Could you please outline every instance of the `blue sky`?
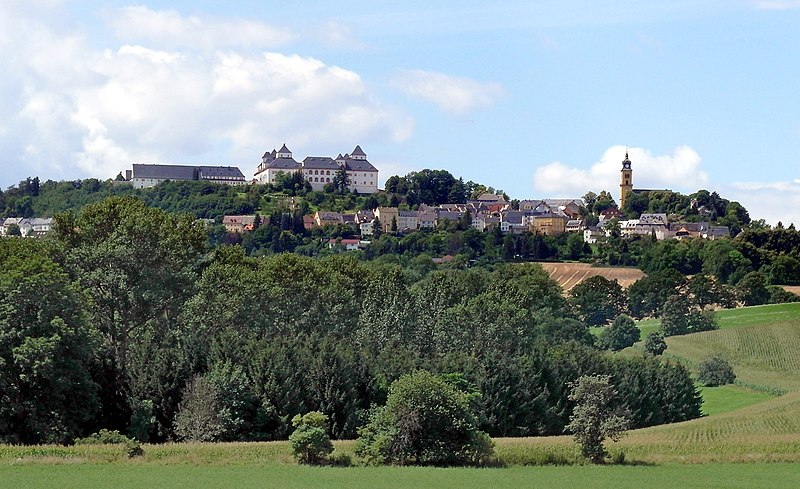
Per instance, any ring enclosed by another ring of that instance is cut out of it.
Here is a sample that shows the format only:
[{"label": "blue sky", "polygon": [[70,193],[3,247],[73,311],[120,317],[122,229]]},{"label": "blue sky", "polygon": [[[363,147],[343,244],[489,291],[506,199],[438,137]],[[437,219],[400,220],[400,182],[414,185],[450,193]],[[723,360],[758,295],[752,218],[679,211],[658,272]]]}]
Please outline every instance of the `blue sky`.
[{"label": "blue sky", "polygon": [[499,188],[516,198],[578,197],[590,190],[618,192],[620,162],[627,148],[633,162],[635,187],[668,188],[688,193],[704,187],[745,205],[755,219],[800,223],[800,0],[651,0],[483,2],[354,2],[211,2],[4,0],[0,5],[0,182],[3,189],[33,174],[45,179],[110,178],[135,162],[234,164],[251,176],[263,152],[286,143],[298,158],[347,152],[359,143],[380,171],[381,179],[423,168],[445,168],[455,175]]}]

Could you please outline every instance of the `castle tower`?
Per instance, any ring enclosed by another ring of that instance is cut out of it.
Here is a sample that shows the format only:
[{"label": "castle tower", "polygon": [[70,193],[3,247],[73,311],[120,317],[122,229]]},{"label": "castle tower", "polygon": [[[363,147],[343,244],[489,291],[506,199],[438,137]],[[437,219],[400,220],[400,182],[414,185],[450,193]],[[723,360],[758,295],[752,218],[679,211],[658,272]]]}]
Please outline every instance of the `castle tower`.
[{"label": "castle tower", "polygon": [[628,153],[626,150],[625,158],[622,163],[621,175],[619,208],[622,209],[625,205],[627,194],[633,190],[632,179],[632,173],[631,162],[628,157]]}]

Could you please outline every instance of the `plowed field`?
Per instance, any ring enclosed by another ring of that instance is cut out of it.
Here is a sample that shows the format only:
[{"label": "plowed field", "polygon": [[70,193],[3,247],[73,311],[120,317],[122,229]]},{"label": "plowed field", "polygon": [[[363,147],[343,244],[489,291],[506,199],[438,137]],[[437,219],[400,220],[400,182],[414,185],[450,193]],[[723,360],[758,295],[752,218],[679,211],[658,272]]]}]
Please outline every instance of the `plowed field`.
[{"label": "plowed field", "polygon": [[540,264],[550,275],[565,291],[569,291],[573,287],[582,281],[592,276],[600,275],[611,280],[616,279],[623,287],[627,287],[640,278],[645,275],[641,270],[634,268],[602,267],[594,267],[589,264],[581,263],[556,263],[544,262]]}]

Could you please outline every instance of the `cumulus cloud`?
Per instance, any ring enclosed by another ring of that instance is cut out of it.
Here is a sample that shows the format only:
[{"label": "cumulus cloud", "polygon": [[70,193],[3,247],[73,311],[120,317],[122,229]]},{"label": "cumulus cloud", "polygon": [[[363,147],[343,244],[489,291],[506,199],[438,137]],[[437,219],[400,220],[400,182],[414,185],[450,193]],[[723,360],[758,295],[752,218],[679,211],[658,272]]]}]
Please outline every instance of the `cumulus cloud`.
[{"label": "cumulus cloud", "polygon": [[[319,145],[372,141],[395,142],[406,140],[413,130],[413,120],[406,114],[377,100],[359,74],[314,58],[261,50],[239,49],[246,44],[261,45],[281,42],[281,33],[260,25],[184,17],[172,11],[152,11],[142,7],[130,7],[115,25],[119,40],[106,40],[107,46],[94,47],[76,30],[57,23],[52,15],[36,15],[0,4],[0,40],[0,88],[6,96],[0,99],[0,151],[10,160],[22,161],[24,168],[2,168],[8,179],[37,174],[50,178],[109,177],[137,162],[236,164],[246,173],[253,171],[263,151],[284,141],[298,147],[312,143]],[[207,47],[219,42],[225,49],[186,48],[193,29]]]},{"label": "cumulus cloud", "polygon": [[754,0],[753,4],[757,9],[764,10],[785,10],[796,9],[800,8],[800,0]]},{"label": "cumulus cloud", "polygon": [[764,219],[768,223],[774,225],[779,221],[786,225],[793,222],[796,226],[800,225],[800,215],[797,211],[800,207],[800,178],[792,181],[768,182],[739,182],[724,186],[719,193],[726,198],[740,202],[749,212],[752,219]]},{"label": "cumulus cloud", "polygon": [[534,188],[538,193],[552,197],[563,196],[579,196],[590,190],[594,191],[607,190],[616,196],[619,188],[621,164],[627,150],[632,163],[634,188],[667,188],[678,191],[692,192],[708,186],[708,174],[700,169],[701,159],[695,150],[687,146],[676,147],[669,155],[654,155],[648,150],[641,148],[627,148],[623,146],[612,146],[604,152],[600,160],[592,164],[588,169],[570,166],[560,162],[554,162],[538,167],[534,174]]},{"label": "cumulus cloud", "polygon": [[505,95],[505,91],[501,85],[493,82],[483,83],[471,79],[451,76],[445,74],[419,70],[407,70],[399,73],[392,82],[392,86],[408,96],[433,102],[443,111],[456,115],[463,115],[473,110],[492,106],[498,99]]}]

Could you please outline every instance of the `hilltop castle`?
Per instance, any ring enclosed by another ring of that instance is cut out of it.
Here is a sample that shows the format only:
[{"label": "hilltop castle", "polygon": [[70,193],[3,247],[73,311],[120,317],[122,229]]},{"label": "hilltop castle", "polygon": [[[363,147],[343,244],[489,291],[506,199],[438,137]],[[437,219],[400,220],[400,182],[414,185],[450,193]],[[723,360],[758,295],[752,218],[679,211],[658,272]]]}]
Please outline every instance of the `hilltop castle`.
[{"label": "hilltop castle", "polygon": [[307,157],[301,162],[294,160],[291,152],[285,144],[278,151],[274,149],[264,154],[255,174],[256,180],[260,183],[275,183],[278,174],[293,172],[300,172],[315,191],[322,190],[326,184],[331,183],[337,171],[344,169],[348,177],[350,190],[363,194],[374,193],[378,191],[378,171],[367,159],[366,153],[357,145],[351,154],[339,154],[336,158],[311,156]]}]

